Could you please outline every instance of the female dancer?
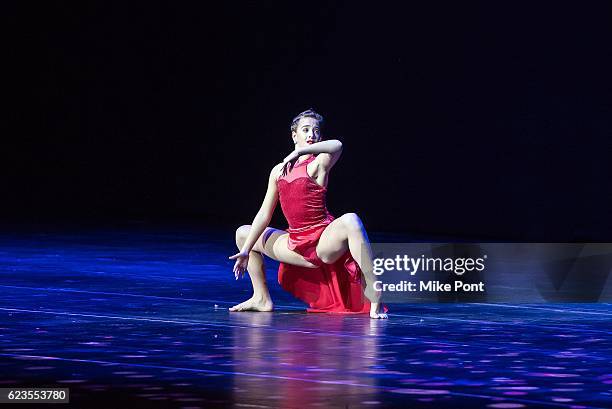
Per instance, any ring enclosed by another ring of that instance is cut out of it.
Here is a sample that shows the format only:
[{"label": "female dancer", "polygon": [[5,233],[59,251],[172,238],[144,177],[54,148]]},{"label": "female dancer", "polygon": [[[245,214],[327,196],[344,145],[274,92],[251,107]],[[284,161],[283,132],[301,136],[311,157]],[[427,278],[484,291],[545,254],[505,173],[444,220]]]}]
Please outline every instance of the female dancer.
[{"label": "female dancer", "polygon": [[[309,304],[309,312],[369,313],[371,318],[388,318],[379,301],[381,293],[373,291],[372,253],[366,232],[360,219],[355,213],[348,213],[336,219],[328,213],[325,202],[329,173],[341,155],[343,145],[337,140],[321,141],[321,126],[324,118],[310,108],[294,118],[291,125],[291,135],[296,149],[271,170],[267,191],[262,205],[251,225],[242,226],[236,230],[236,243],[240,252],[228,258],[236,260],[233,270],[236,279],[242,277],[247,269],[253,286],[253,296],[245,302],[231,307],[229,311],[273,311],[273,305],[265,278],[263,254],[280,262],[279,282],[284,289]],[[279,200],[284,214],[290,225],[287,231],[267,227]],[[364,293],[370,301],[364,299]]]}]

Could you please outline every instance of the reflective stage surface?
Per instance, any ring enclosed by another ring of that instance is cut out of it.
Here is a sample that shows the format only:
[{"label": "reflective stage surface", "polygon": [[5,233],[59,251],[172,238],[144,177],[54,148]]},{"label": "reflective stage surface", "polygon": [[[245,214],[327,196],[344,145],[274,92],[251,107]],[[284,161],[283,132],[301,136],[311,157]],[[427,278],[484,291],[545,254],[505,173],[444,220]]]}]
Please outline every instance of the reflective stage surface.
[{"label": "reflective stage surface", "polygon": [[268,282],[277,308],[273,313],[229,313],[226,308],[250,297],[249,280],[234,281],[228,256],[234,253],[232,231],[133,228],[123,229],[3,233],[0,237],[0,387],[70,387],[71,407],[284,408],[387,408],[392,407],[435,408],[612,407],[612,304],[391,304],[390,321],[375,321],[363,316],[305,314],[303,305],[281,290],[276,282],[276,264],[267,259]]}]

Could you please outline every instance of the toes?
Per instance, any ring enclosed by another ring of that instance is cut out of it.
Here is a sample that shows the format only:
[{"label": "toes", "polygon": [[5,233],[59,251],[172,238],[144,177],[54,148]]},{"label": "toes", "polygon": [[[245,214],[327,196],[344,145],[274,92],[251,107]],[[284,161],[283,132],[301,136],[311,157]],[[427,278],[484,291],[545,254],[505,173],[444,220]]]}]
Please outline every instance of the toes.
[{"label": "toes", "polygon": [[271,304],[267,306],[263,304],[259,304],[251,300],[247,300],[247,301],[229,308],[230,312],[253,311],[273,311],[273,305]]},{"label": "toes", "polygon": [[230,311],[234,312],[241,311],[243,307],[243,304],[239,304],[229,308],[229,312]]},{"label": "toes", "polygon": [[241,303],[230,308],[229,309],[230,311],[235,312],[239,312],[244,311],[250,308],[250,304],[248,301],[244,301],[246,302]]}]

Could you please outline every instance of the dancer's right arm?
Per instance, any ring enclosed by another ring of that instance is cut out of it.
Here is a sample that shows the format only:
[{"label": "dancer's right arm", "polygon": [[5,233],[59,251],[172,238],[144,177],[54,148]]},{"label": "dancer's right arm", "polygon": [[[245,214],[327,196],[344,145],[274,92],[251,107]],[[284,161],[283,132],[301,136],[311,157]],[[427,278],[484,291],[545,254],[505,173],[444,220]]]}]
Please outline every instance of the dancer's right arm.
[{"label": "dancer's right arm", "polygon": [[269,177],[267,190],[262,204],[253,221],[248,235],[239,253],[228,258],[237,260],[233,269],[236,279],[243,275],[247,267],[249,254],[252,249],[259,238],[269,224],[272,217],[278,201],[278,193],[276,181],[283,164],[281,163],[273,168]]},{"label": "dancer's right arm", "polygon": [[241,253],[247,254],[251,251],[257,240],[261,235],[269,224],[272,217],[278,201],[278,194],[276,181],[282,164],[279,164],[272,169],[269,177],[267,191],[260,209],[253,220],[249,234],[241,250]]}]

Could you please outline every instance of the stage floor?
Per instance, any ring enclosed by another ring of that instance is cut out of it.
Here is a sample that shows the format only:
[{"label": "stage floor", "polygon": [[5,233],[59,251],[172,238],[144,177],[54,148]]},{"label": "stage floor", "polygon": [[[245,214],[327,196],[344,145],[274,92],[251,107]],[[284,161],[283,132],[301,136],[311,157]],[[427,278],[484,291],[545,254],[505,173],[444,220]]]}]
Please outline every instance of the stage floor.
[{"label": "stage floor", "polygon": [[228,256],[235,253],[232,231],[142,228],[116,229],[53,229],[12,232],[0,234],[0,387],[69,387],[72,407],[293,408],[461,408],[526,408],[612,408],[612,304],[391,304],[389,321],[372,321],[366,316],[306,314],[304,305],[282,291],[276,281],[277,264],[267,259],[268,282],[277,308],[273,313],[229,313],[226,308],[251,296],[249,279],[234,281]]}]

